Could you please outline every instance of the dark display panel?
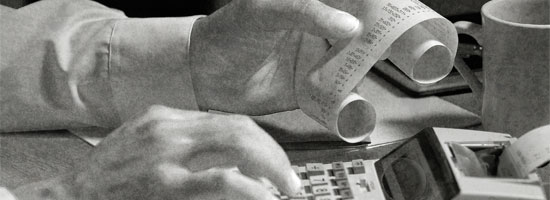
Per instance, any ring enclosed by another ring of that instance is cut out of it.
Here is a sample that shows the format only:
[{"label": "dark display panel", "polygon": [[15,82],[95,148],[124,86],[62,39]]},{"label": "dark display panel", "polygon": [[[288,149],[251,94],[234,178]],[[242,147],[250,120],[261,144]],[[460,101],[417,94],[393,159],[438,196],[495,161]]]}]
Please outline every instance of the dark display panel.
[{"label": "dark display panel", "polygon": [[375,167],[384,191],[385,197],[390,200],[429,200],[452,199],[458,192],[458,188],[451,170],[437,139],[432,129],[426,129],[421,132],[376,162]]}]

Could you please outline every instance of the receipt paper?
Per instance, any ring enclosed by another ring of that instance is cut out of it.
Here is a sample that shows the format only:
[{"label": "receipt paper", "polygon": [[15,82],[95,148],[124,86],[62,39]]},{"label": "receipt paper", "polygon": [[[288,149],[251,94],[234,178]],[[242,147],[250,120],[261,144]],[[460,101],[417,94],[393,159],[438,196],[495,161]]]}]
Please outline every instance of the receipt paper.
[{"label": "receipt paper", "polygon": [[353,5],[344,10],[356,10],[355,15],[361,22],[359,34],[350,39],[337,41],[322,59],[310,68],[297,68],[296,86],[298,104],[305,113],[347,142],[358,142],[368,137],[375,127],[376,115],[374,107],[361,96],[353,92],[354,88],[377,61],[388,58],[392,62],[407,76],[418,83],[432,83],[442,79],[451,71],[458,43],[457,33],[452,23],[419,1],[415,0],[366,0],[362,1],[351,1]]},{"label": "receipt paper", "polygon": [[515,142],[505,148],[500,158],[498,169],[498,176],[502,177],[525,178],[530,173],[539,167],[550,161],[550,125],[546,125],[535,129],[528,132],[522,136]]}]

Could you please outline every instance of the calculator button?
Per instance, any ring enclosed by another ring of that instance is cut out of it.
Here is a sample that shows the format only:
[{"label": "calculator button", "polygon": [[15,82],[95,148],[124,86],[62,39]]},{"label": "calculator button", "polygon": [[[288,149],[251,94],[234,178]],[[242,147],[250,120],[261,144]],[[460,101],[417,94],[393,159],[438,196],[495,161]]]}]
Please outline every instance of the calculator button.
[{"label": "calculator button", "polygon": [[363,160],[353,160],[352,163],[353,173],[356,174],[361,174],[365,173],[365,166],[364,168]]},{"label": "calculator button", "polygon": [[315,200],[334,200],[334,198],[330,196],[317,196],[316,195]]},{"label": "calculator button", "polygon": [[308,178],[308,174],[304,172],[300,172],[302,173],[298,174],[299,178],[305,180],[309,179]]},{"label": "calculator button", "polygon": [[347,175],[345,171],[335,171],[334,174],[336,179],[347,179]]},{"label": "calculator button", "polygon": [[325,173],[324,165],[321,163],[309,163],[307,164],[306,165],[306,170],[309,176],[322,175],[326,174]]},{"label": "calculator button", "polygon": [[338,180],[337,179],[336,184],[339,188],[349,188],[349,182],[346,180]]},{"label": "calculator button", "polygon": [[303,189],[304,190],[306,194],[311,194],[312,192],[311,186],[309,184],[308,186],[304,186]]},{"label": "calculator button", "polygon": [[312,189],[313,194],[317,196],[318,195],[326,194],[330,194],[330,187],[326,186],[327,185],[323,185],[321,186],[313,186]]},{"label": "calculator button", "polygon": [[351,191],[352,190],[346,189],[342,190],[339,191],[341,192],[339,192],[341,196],[341,197],[345,199],[346,198],[353,198],[353,195]]},{"label": "calculator button", "polygon": [[368,192],[372,191],[371,190],[370,186],[367,182],[366,179],[360,179],[358,183],[356,184],[360,187],[358,188],[361,188],[367,191]]},{"label": "calculator button", "polygon": [[361,159],[355,159],[357,160],[352,160],[351,164],[352,164],[353,167],[364,166],[363,164],[363,160]]},{"label": "calculator button", "polygon": [[328,184],[329,179],[325,176],[310,176],[309,178],[311,185],[323,185]]},{"label": "calculator button", "polygon": [[303,190],[299,192],[294,194],[288,198],[292,199],[302,198],[304,199],[308,196],[304,190],[302,189]]},{"label": "calculator button", "polygon": [[311,185],[309,180],[305,179],[307,180],[301,180],[302,184],[302,186],[307,186]]},{"label": "calculator button", "polygon": [[333,170],[344,170],[345,166],[344,168],[344,163],[342,162],[335,162],[331,164],[333,165],[332,166]]}]

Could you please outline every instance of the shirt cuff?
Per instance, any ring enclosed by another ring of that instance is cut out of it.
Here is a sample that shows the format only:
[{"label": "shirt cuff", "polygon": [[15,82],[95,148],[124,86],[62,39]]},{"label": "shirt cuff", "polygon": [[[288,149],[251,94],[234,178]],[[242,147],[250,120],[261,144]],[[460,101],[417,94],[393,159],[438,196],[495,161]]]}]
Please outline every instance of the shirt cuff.
[{"label": "shirt cuff", "polygon": [[191,31],[194,23],[200,16],[179,18],[133,18],[121,20],[116,23],[111,39],[109,71],[113,93],[114,103],[123,122],[133,115],[145,109],[151,105],[158,104],[176,108],[197,110],[198,106],[195,97],[192,83],[189,54],[189,47]]}]

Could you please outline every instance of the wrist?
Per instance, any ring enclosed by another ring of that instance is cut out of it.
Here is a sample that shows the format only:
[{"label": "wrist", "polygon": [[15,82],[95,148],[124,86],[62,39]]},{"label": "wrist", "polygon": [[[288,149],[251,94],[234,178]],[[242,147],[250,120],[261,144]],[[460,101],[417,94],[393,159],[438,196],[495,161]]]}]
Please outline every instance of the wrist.
[{"label": "wrist", "polygon": [[207,37],[205,36],[206,22],[207,20],[205,16],[204,18],[200,18],[195,21],[191,32],[189,49],[190,61],[191,78],[197,104],[200,110],[205,111],[209,109],[209,106],[207,100],[208,99],[204,82],[202,79],[200,67],[204,67],[204,59],[209,59],[204,56],[208,47]]}]

